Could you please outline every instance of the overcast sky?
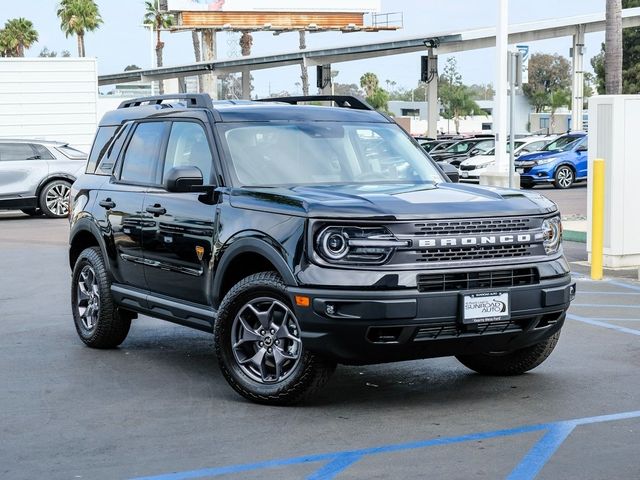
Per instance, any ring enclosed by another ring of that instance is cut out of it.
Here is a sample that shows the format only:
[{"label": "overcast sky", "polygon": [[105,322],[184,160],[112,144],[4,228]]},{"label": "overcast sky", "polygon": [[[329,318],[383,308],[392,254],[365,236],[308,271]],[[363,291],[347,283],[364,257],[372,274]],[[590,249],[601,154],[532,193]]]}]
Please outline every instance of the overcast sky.
[{"label": "overcast sky", "polygon": [[[382,12],[404,12],[404,29],[395,32],[342,34],[336,33],[308,34],[308,48],[373,42],[405,37],[494,26],[497,18],[497,0],[382,0]],[[99,30],[86,36],[86,55],[98,57],[99,74],[121,72],[128,64],[136,64],[144,68],[150,65],[152,48],[148,30],[141,27],[144,5],[142,0],[97,0],[104,22]],[[36,56],[44,46],[57,51],[68,49],[74,56],[77,52],[75,37],[65,38],[55,15],[57,0],[0,0],[0,25],[10,18],[25,17],[33,22],[40,35],[40,41],[27,52],[27,56]],[[405,87],[416,86],[419,75],[419,53],[339,64],[333,67],[340,71],[337,81],[343,83],[357,83],[362,73],[372,71],[380,77],[381,81],[392,80]],[[510,23],[518,23],[601,12],[605,9],[605,0],[510,0]],[[485,49],[457,54],[458,64],[465,83],[493,83],[495,49]],[[286,90],[294,92],[299,81],[299,66],[254,72],[255,93],[259,95]],[[190,33],[164,34],[165,48],[165,66],[194,62]],[[290,51],[298,48],[298,35],[294,33],[277,36],[262,32],[254,34],[253,54],[266,54]],[[531,52],[559,53],[568,57],[572,39],[567,38],[530,43]],[[224,58],[238,54],[237,34],[219,33],[218,38],[218,57]],[[605,33],[588,34],[586,39],[588,60],[598,52]],[[446,60],[441,58],[440,65]],[[311,81],[315,83],[313,73]]]}]

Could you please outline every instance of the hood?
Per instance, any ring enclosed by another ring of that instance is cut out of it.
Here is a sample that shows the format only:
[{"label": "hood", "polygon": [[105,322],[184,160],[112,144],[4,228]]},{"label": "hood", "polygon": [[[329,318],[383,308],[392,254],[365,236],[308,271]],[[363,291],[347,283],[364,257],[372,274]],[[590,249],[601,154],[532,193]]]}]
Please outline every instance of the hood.
[{"label": "hood", "polygon": [[519,215],[532,215],[550,213],[558,209],[554,203],[539,194],[515,190],[450,183],[435,184],[329,185],[262,188],[241,188],[228,190],[232,207],[314,218],[346,218],[392,220],[412,219],[485,217]]},{"label": "hood", "polygon": [[461,165],[472,165],[476,166],[481,165],[487,165],[495,162],[495,155],[478,155],[467,159],[461,162]]},{"label": "hood", "polygon": [[516,160],[518,162],[537,160],[539,159],[559,156],[564,155],[569,152],[564,152],[560,150],[555,150],[551,151],[537,152],[519,156]]}]

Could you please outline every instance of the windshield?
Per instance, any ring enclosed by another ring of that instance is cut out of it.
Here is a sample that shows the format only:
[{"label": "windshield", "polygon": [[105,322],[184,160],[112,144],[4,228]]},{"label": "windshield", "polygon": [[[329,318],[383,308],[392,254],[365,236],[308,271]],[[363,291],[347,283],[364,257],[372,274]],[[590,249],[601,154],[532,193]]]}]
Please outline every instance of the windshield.
[{"label": "windshield", "polygon": [[559,138],[543,147],[540,151],[566,151],[570,150],[574,147],[576,143],[580,141],[583,137],[568,136],[564,136]]},{"label": "windshield", "polygon": [[233,123],[220,125],[238,185],[246,186],[266,186],[338,184],[405,183],[436,183],[445,181],[443,176],[420,147],[411,141],[397,125],[388,124],[320,122],[278,124],[274,123]]}]

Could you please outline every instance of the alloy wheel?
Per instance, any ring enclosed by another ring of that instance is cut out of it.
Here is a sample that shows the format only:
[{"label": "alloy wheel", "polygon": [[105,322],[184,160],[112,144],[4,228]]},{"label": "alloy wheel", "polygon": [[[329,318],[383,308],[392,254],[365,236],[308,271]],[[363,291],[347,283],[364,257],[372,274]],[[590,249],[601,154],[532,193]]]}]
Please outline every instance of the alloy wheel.
[{"label": "alloy wheel", "polygon": [[84,328],[89,331],[94,329],[98,321],[100,310],[100,296],[98,283],[94,269],[90,265],[86,265],[82,270],[77,281],[77,297],[76,304],[81,321]]},{"label": "alloy wheel", "polygon": [[45,197],[45,202],[48,209],[57,216],[64,216],[68,215],[69,207],[69,200],[70,188],[67,184],[57,183],[47,190]]},{"label": "alloy wheel", "polygon": [[236,361],[241,370],[250,378],[261,383],[276,383],[284,380],[292,373],[300,361],[302,350],[299,325],[295,316],[289,307],[279,300],[267,297],[262,297],[251,300],[240,309],[233,322],[231,333],[232,350]]},{"label": "alloy wheel", "polygon": [[567,167],[563,167],[558,170],[557,175],[557,181],[559,185],[563,188],[567,188],[571,186],[573,182],[573,173],[571,169]]}]

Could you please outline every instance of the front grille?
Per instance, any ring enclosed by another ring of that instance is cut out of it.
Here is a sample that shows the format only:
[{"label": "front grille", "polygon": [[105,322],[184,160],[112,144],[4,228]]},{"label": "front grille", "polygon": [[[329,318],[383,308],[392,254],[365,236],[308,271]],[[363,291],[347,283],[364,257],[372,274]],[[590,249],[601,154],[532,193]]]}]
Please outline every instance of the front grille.
[{"label": "front grille", "polygon": [[522,268],[516,269],[474,272],[421,274],[417,276],[417,287],[419,292],[434,292],[459,291],[473,289],[485,289],[532,285],[539,283],[539,274],[537,268]]},{"label": "front grille", "polygon": [[469,171],[474,170],[478,167],[475,165],[470,165],[460,164],[459,169],[459,170],[463,171]]},{"label": "front grille", "polygon": [[481,246],[463,247],[441,248],[432,250],[418,251],[416,258],[416,262],[460,261],[466,261],[490,259],[501,258],[509,258],[530,256],[533,253],[528,245],[493,245],[489,246]]},{"label": "front grille", "polygon": [[437,221],[420,223],[414,224],[416,235],[453,235],[515,232],[529,230],[532,226],[532,222],[530,218],[505,218],[501,219],[458,220]]}]

